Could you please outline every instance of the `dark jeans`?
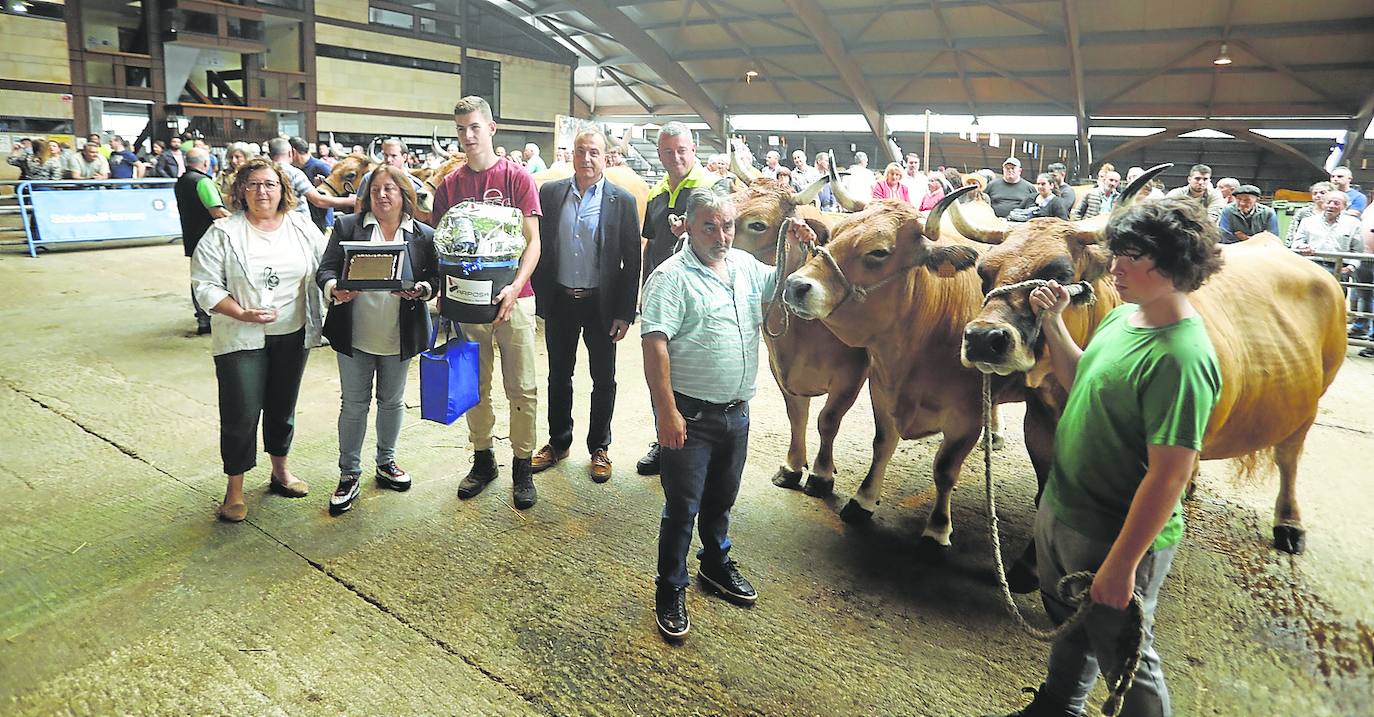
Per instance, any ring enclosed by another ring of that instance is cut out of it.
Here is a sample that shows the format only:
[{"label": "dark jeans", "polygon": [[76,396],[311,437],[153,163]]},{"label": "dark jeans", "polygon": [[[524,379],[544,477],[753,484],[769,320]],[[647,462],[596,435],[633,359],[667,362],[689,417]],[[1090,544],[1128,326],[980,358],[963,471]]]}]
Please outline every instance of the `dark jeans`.
[{"label": "dark jeans", "polygon": [[658,574],[662,584],[685,588],[689,582],[686,559],[696,521],[703,547],[697,554],[703,564],[719,564],[725,562],[731,543],[728,534],[731,509],[736,499],[747,454],[749,413],[747,401],[726,410],[675,393],[678,408],[687,423],[687,436],[683,449],[662,448],[661,457],[661,482],[665,498],[658,544]]},{"label": "dark jeans", "polygon": [[611,440],[611,424],[617,389],[615,377],[616,344],[611,340],[602,318],[597,295],[593,294],[579,299],[561,295],[552,302],[545,321],[545,343],[549,359],[548,402],[549,443],[557,450],[567,450],[573,442],[573,378],[579,335],[587,349],[589,368],[593,383],[587,441],[588,453],[609,447]]},{"label": "dark jeans", "polygon": [[[1353,311],[1367,312],[1374,311],[1374,303],[1371,299],[1374,291],[1362,288],[1352,289],[1352,307]],[[1353,274],[1354,281],[1361,283],[1374,283],[1374,262],[1362,261]],[[1357,317],[1354,321],[1354,330],[1368,334],[1374,333],[1374,326],[1369,318]]]},{"label": "dark jeans", "polygon": [[288,455],[293,440],[295,407],[308,353],[304,346],[304,329],[290,334],[266,337],[265,348],[234,352],[214,357],[218,386],[221,429],[221,451],[224,473],[229,476],[245,473],[256,465],[258,421],[261,415],[264,450],[270,455],[279,457]]}]

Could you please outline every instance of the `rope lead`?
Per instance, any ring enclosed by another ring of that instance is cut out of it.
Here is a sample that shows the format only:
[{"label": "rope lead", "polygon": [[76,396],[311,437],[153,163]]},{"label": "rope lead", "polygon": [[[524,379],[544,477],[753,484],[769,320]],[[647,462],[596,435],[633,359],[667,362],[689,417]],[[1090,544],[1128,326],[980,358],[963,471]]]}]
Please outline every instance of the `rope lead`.
[{"label": "rope lead", "polygon": [[[994,553],[996,572],[1005,607],[1014,619],[1027,634],[1038,640],[1051,642],[1081,627],[1094,604],[1088,595],[1095,573],[1082,571],[1064,576],[1055,587],[1062,602],[1077,607],[1075,613],[1053,630],[1044,630],[1031,625],[1022,614],[1013,597],[1007,579],[1001,545],[992,472],[992,455],[990,443],[990,423],[992,407],[991,377],[984,373],[982,383],[982,446],[985,480],[985,498],[988,515],[989,537]],[[1119,713],[1138,667],[1144,635],[1143,607],[1139,595],[1133,595],[1126,610],[1127,618],[1117,644],[1117,653],[1122,656],[1113,669],[1103,671],[1110,694],[1102,707],[1102,714],[1111,717]]]}]

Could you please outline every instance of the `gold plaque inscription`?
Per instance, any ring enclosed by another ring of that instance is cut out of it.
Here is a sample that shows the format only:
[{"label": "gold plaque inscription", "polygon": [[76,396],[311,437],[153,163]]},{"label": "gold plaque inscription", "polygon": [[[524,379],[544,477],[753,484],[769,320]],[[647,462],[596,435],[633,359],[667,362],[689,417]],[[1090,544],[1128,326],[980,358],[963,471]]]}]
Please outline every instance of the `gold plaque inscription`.
[{"label": "gold plaque inscription", "polygon": [[348,269],[346,276],[350,281],[382,281],[395,279],[398,275],[398,267],[400,254],[392,252],[384,253],[363,253],[359,252],[350,254]]}]

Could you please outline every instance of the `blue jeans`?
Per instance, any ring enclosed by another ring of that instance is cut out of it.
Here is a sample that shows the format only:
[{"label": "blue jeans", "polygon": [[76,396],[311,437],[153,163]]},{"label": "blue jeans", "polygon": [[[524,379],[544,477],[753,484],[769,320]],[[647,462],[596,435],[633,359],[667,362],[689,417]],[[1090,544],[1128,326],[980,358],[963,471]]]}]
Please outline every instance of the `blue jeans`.
[{"label": "blue jeans", "polygon": [[[1099,661],[1117,661],[1116,643],[1127,613],[1096,605],[1091,611],[1082,626],[1055,642],[1051,649],[1048,672],[1041,693],[1054,706],[1082,713],[1089,693],[1099,674]],[[1168,717],[1171,713],[1170,699],[1163,674],[1161,658],[1154,648],[1154,614],[1161,586],[1170,569],[1177,545],[1166,549],[1149,551],[1142,559],[1135,574],[1135,593],[1141,598],[1144,616],[1144,630],[1139,665],[1119,714],[1123,717]],[[1063,624],[1077,609],[1060,600],[1055,588],[1064,575],[1086,570],[1097,571],[1113,544],[1085,536],[1056,519],[1047,501],[1042,500],[1036,517],[1035,536],[1042,602],[1055,624]]]},{"label": "blue jeans", "polygon": [[[1353,310],[1368,313],[1374,310],[1374,291],[1362,288],[1352,289],[1352,298]],[[1362,261],[1353,274],[1354,281],[1362,283],[1374,283],[1374,262]],[[1355,332],[1367,335],[1374,334],[1374,325],[1369,318],[1358,317],[1353,320]]]},{"label": "blue jeans", "polygon": [[380,356],[354,349],[352,357],[337,352],[341,389],[341,407],[338,423],[339,445],[339,466],[341,474],[356,477],[361,475],[361,448],[367,432],[367,420],[373,395],[374,379],[377,405],[376,428],[376,465],[381,466],[394,462],[396,445],[404,415],[404,396],[410,359],[401,360],[398,355]]},{"label": "blue jeans", "polygon": [[681,587],[689,585],[686,558],[692,542],[693,522],[697,523],[703,547],[698,553],[699,560],[706,564],[724,564],[731,546],[728,532],[731,509],[736,499],[747,454],[749,413],[747,401],[726,410],[675,393],[678,408],[687,423],[686,441],[682,449],[663,448],[661,454],[661,482],[665,498],[658,544],[658,572],[660,584]]}]

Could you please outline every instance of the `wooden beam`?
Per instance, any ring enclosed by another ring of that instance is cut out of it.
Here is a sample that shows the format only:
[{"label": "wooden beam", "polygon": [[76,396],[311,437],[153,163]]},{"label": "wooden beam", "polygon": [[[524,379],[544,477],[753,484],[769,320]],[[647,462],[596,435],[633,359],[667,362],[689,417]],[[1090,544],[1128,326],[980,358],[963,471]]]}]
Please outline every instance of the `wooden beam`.
[{"label": "wooden beam", "polygon": [[1138,88],[1159,77],[1190,58],[1213,43],[1210,41],[1200,43],[1149,74],[1131,83],[1122,89],[1095,103],[1095,108],[1100,109],[1111,105],[1114,101]]},{"label": "wooden beam", "polygon": [[1241,49],[1294,82],[1335,104],[1341,104],[1349,100],[1346,98],[1337,96],[1311,81],[1302,77],[1288,65],[1266,56],[1258,51],[1251,45],[1243,40],[1230,40],[1230,45]]},{"label": "wooden beam", "polygon": [[[850,56],[844,45],[842,38],[816,0],[785,0],[786,4],[814,37],[829,61],[839,73],[846,87],[853,96],[877,141],[879,147],[884,148],[888,153],[892,152],[887,139],[889,132],[885,115],[879,106],[876,97],[860,69],[860,64]],[[894,155],[890,161],[898,161]]]},{"label": "wooden beam", "polygon": [[[736,44],[744,48],[757,68],[762,69],[763,61],[751,48],[749,44],[728,24],[722,23],[721,28]],[[770,84],[770,88],[777,93],[778,99],[785,105],[792,114],[801,114],[788,96],[776,85]],[[715,18],[722,17],[708,0],[695,0],[709,14]],[[790,68],[779,65],[784,73],[796,79],[801,80]]]},{"label": "wooden beam", "polygon": [[995,74],[1037,94],[1065,110],[1074,111],[1074,106],[1065,102],[1059,97],[1041,89],[1023,77],[1018,77],[1009,72],[995,65],[980,55],[969,50],[965,50],[961,53],[990,68]]},{"label": "wooden beam", "polygon": [[954,61],[958,75],[965,93],[965,100],[972,115],[976,119],[978,115],[975,97],[965,71],[960,51],[957,49],[941,10],[940,0],[931,0],[931,10],[935,17],[947,49],[954,53]]},{"label": "wooden beam", "polygon": [[1364,140],[1364,136],[1374,118],[1374,85],[1372,85],[1359,111],[1347,128],[1342,156],[1338,159],[1338,163],[1349,163],[1359,159],[1359,151]]},{"label": "wooden beam", "polygon": [[[598,66],[602,66],[604,61],[590,50],[582,45],[547,17],[537,16],[537,20],[582,55],[595,62]],[[611,73],[607,73],[631,98],[648,112],[653,113],[652,106],[619,77]],[[523,10],[527,8],[518,0],[511,0],[512,5]]]},{"label": "wooden beam", "polygon": [[[1192,126],[1171,128],[1158,133],[1134,139],[1117,146],[1096,159],[1094,164],[1100,165],[1111,161],[1116,158],[1127,156],[1131,153],[1177,137],[1190,131],[1202,128],[1202,125],[1196,124]],[[1084,169],[1091,169],[1091,166]]]},{"label": "wooden beam", "polygon": [[1072,0],[1062,0],[1062,10],[1065,20],[1068,37],[1069,58],[1075,93],[1074,110],[1076,124],[1077,146],[1077,169],[1075,173],[1080,175],[1092,165],[1093,161],[1088,132],[1087,113],[1078,22]]},{"label": "wooden beam", "polygon": [[1218,130],[1227,132],[1237,138],[1251,143],[1288,159],[1306,169],[1310,169],[1313,177],[1326,176],[1327,172],[1320,162],[1316,161],[1307,155],[1288,144],[1259,134],[1242,125],[1216,126]]},{"label": "wooden beam", "polygon": [[570,5],[595,24],[605,29],[630,51],[636,55],[661,78],[696,112],[715,134],[722,144],[727,140],[728,134],[723,111],[680,64],[671,57],[664,48],[637,24],[618,9],[612,7],[604,0],[569,0]]},{"label": "wooden beam", "polygon": [[1039,30],[1049,36],[1062,36],[1063,30],[1043,23],[1019,11],[1012,9],[999,0],[984,0],[983,4],[1023,23]]}]

